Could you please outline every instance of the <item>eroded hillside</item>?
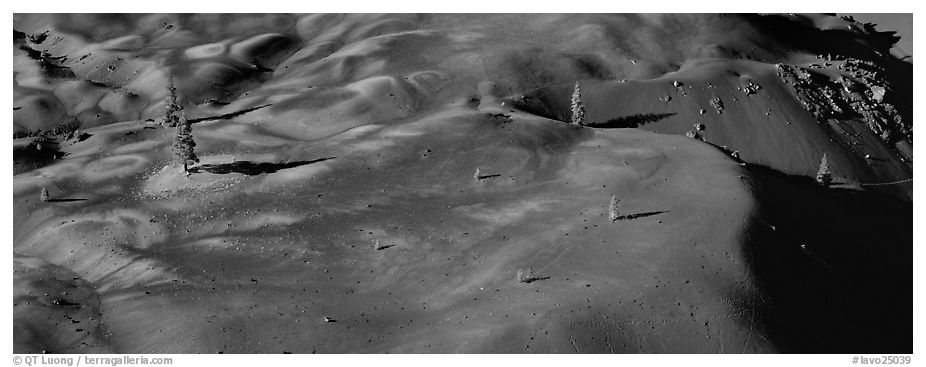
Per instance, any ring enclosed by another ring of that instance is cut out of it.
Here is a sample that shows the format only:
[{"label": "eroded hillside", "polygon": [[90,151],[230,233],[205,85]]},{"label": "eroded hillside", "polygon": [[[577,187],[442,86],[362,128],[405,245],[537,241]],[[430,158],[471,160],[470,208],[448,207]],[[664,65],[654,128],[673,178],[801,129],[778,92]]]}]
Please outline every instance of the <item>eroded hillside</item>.
[{"label": "eroded hillside", "polygon": [[[208,353],[467,352],[740,353],[763,352],[908,352],[912,351],[912,64],[890,55],[895,38],[868,25],[835,16],[721,15],[18,15],[14,19],[14,132],[26,136],[67,123],[80,131],[16,139],[14,190],[14,348],[16,352],[197,352]],[[169,74],[175,80],[202,159],[188,178],[170,159],[175,130],[162,126]],[[574,82],[581,82],[588,125],[567,124]],[[823,188],[812,180],[825,152],[836,183]],[[858,302],[853,296],[887,289],[892,297]],[[611,196],[617,199],[618,220],[608,218]],[[40,188],[49,188],[52,201],[39,201]]]}]

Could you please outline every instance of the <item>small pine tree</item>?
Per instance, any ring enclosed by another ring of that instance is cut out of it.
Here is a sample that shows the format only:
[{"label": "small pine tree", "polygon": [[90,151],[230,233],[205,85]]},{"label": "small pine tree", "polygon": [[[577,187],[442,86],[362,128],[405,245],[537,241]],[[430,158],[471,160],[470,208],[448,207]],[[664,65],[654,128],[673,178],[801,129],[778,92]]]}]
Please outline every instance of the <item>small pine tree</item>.
[{"label": "small pine tree", "polygon": [[183,165],[184,172],[189,175],[188,165],[191,163],[198,163],[199,160],[194,151],[195,143],[192,134],[192,128],[190,122],[181,115],[179,115],[179,123],[176,127],[176,139],[172,146],[173,153],[177,162]]},{"label": "small pine tree", "polygon": [[580,126],[584,126],[585,122],[585,109],[584,105],[582,101],[582,97],[580,83],[577,81],[575,84],[574,91],[572,95],[571,106],[572,115],[571,122]]},{"label": "small pine tree", "polygon": [[831,172],[828,166],[828,160],[827,155],[825,152],[822,158],[816,178],[816,181],[820,184],[824,186],[829,186],[833,181]]},{"label": "small pine tree", "polygon": [[49,193],[46,187],[42,187],[40,193],[40,200],[43,202],[48,202],[50,199]]},{"label": "small pine tree", "polygon": [[618,205],[619,201],[614,194],[613,196],[612,194],[609,204],[608,208],[609,218],[612,222],[618,219],[619,218],[618,209]]}]

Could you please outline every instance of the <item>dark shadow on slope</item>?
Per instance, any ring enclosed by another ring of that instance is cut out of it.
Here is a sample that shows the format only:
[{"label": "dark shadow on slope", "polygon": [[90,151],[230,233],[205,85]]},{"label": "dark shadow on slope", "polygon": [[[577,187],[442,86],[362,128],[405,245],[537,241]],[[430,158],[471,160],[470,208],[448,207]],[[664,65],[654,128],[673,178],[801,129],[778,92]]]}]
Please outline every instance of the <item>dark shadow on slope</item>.
[{"label": "dark shadow on slope", "polygon": [[190,119],[188,120],[191,124],[201,122],[233,118],[247,113],[267,107],[272,106],[272,104],[266,104],[238,111],[226,114],[214,116],[202,117],[203,118]]},{"label": "dark shadow on slope", "polygon": [[800,19],[795,19],[784,15],[770,14],[761,15],[755,14],[745,14],[741,16],[766,34],[773,35],[787,47],[800,49],[814,53],[823,54],[842,55],[860,59],[871,60],[881,59],[883,55],[890,55],[890,48],[901,38],[896,36],[896,32],[879,32],[873,29],[867,29],[863,26],[858,29],[859,33],[844,29],[818,29],[810,22]]},{"label": "dark shadow on slope", "polygon": [[529,284],[537,281],[546,280],[552,278],[549,276],[543,276],[539,277],[532,277],[521,280],[522,284],[523,283]]},{"label": "dark shadow on slope", "polygon": [[744,251],[751,272],[762,294],[760,318],[771,341],[784,353],[913,353],[913,316],[912,203],[877,192],[822,187],[809,177],[788,175],[765,167],[748,165],[750,186],[759,204],[759,211],[750,224]]},{"label": "dark shadow on slope", "polygon": [[840,29],[823,30],[814,27],[812,23],[779,15],[764,15],[749,14],[741,16],[766,34],[775,36],[778,41],[784,44],[781,49],[795,48],[814,54],[831,55],[835,59],[843,59],[849,57],[873,62],[884,69],[881,76],[889,81],[893,91],[885,96],[885,101],[894,105],[902,117],[905,124],[912,124],[913,102],[913,64],[893,56],[890,51],[892,46],[900,39],[894,31],[877,31],[873,24],[862,24],[856,32]]},{"label": "dark shadow on slope", "polygon": [[13,173],[16,175],[34,170],[49,165],[57,159],[62,158],[68,154],[59,150],[59,145],[55,140],[41,139],[37,139],[26,145],[18,146],[13,148]]},{"label": "dark shadow on slope", "polygon": [[49,199],[48,202],[76,202],[89,200],[85,198],[62,198],[60,199]]},{"label": "dark shadow on slope", "polygon": [[643,125],[659,121],[666,118],[676,115],[678,113],[647,113],[645,114],[638,114],[620,117],[601,123],[590,123],[585,125],[586,127],[607,129],[618,128],[636,128]]},{"label": "dark shadow on slope", "polygon": [[[20,40],[17,36],[17,32],[14,28],[14,44],[19,49],[25,52],[27,56],[37,62],[44,76],[51,78],[73,79],[77,77],[70,68],[63,65],[67,58],[63,56],[54,56],[45,51],[35,49],[26,43],[24,39]],[[30,40],[34,37],[30,35]]]},{"label": "dark shadow on slope", "polygon": [[650,212],[644,212],[633,214],[619,216],[614,219],[614,221],[625,220],[631,220],[646,217],[667,213],[669,211],[652,211]]},{"label": "dark shadow on slope", "polygon": [[257,163],[249,161],[236,161],[231,163],[217,164],[205,164],[190,168],[189,171],[193,173],[209,172],[215,174],[220,174],[241,173],[247,175],[257,175],[267,173],[273,173],[280,170],[292,168],[333,159],[336,157],[330,157],[307,161],[303,161],[279,163],[271,162],[261,162]]},{"label": "dark shadow on slope", "polygon": [[538,88],[522,95],[520,98],[506,98],[506,103],[518,110],[534,115],[553,120],[565,122],[570,121],[571,113],[570,105],[572,89],[572,85],[566,86],[560,86],[545,88]]}]

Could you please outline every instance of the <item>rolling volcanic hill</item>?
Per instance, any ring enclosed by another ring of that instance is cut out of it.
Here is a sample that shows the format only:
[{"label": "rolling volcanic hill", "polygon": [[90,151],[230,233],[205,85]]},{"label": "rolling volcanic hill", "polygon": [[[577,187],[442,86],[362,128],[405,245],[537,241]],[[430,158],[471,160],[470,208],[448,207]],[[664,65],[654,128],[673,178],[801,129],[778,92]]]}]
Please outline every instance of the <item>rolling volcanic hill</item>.
[{"label": "rolling volcanic hill", "polygon": [[[913,353],[912,173],[912,57],[899,56],[893,31],[846,16],[820,15],[599,14],[173,15],[15,14],[14,19],[14,173],[13,183],[14,351],[64,353],[521,353]],[[200,162],[187,177],[172,158],[175,129],[163,125],[171,76],[193,133]],[[570,98],[578,81],[586,114],[586,126],[571,124]],[[826,187],[814,181],[825,153],[834,182]],[[50,201],[39,200],[42,187],[49,191]]]}]

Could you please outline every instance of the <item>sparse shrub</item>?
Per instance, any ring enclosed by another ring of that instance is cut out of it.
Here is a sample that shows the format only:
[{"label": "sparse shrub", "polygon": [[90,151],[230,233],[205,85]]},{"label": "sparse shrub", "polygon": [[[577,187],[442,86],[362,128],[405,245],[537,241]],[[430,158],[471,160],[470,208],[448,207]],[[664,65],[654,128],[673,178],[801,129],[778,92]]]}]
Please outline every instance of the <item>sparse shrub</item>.
[{"label": "sparse shrub", "polygon": [[698,131],[694,129],[693,129],[686,132],[686,137],[699,140],[703,140],[703,139]]},{"label": "sparse shrub", "polygon": [[577,81],[575,84],[574,91],[572,95],[571,104],[571,109],[572,113],[571,122],[578,125],[583,126],[585,125],[585,110],[584,105],[582,101],[582,97],[580,83]]},{"label": "sparse shrub", "polygon": [[816,178],[816,181],[820,184],[824,186],[829,186],[833,181],[831,172],[828,166],[828,158],[825,152],[822,158]]},{"label": "sparse shrub", "polygon": [[523,283],[529,283],[536,279],[533,275],[533,268],[529,268],[525,269],[519,268],[517,272],[517,281]]},{"label": "sparse shrub", "polygon": [[618,207],[619,201],[614,194],[613,196],[612,194],[608,207],[609,219],[613,222],[619,218]]},{"label": "sparse shrub", "polygon": [[48,202],[50,199],[49,193],[46,187],[42,187],[40,193],[40,200],[43,202]]},{"label": "sparse shrub", "polygon": [[473,177],[474,181],[478,181],[477,182],[481,181],[481,172],[480,168],[477,167],[474,173]]}]

